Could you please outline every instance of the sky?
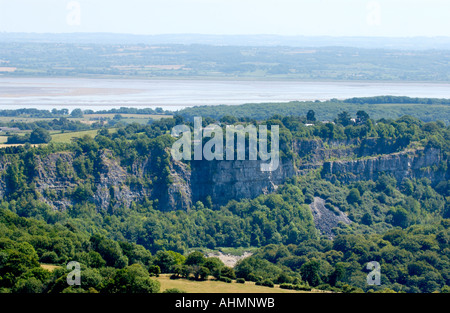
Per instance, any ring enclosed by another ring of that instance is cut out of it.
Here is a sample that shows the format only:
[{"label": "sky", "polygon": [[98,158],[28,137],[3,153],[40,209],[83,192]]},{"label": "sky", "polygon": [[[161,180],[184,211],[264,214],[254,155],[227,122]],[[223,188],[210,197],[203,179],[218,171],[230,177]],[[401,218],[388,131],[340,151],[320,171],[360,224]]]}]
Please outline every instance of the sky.
[{"label": "sky", "polygon": [[45,33],[100,32],[154,35],[159,34],[198,34],[239,35],[269,34],[291,36],[379,36],[383,37],[450,36],[450,0],[124,0],[0,0],[0,32],[28,32]]}]

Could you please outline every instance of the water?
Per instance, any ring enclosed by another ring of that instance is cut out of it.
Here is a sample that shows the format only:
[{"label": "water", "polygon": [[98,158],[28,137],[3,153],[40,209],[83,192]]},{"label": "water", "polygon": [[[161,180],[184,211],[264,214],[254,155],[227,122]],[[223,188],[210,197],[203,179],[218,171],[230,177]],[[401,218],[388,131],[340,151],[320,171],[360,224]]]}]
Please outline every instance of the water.
[{"label": "water", "polygon": [[97,110],[125,107],[151,108],[162,107],[167,110],[176,110],[191,106],[228,104],[233,105],[248,103],[281,102],[295,101],[339,99],[384,95],[439,98],[450,98],[450,83],[418,83],[398,82],[394,83],[380,82],[311,82],[289,81],[229,81],[207,80],[149,80],[127,79],[95,79],[73,78],[10,78],[0,77],[0,109],[37,108],[41,109],[66,108],[70,110],[77,108]]}]

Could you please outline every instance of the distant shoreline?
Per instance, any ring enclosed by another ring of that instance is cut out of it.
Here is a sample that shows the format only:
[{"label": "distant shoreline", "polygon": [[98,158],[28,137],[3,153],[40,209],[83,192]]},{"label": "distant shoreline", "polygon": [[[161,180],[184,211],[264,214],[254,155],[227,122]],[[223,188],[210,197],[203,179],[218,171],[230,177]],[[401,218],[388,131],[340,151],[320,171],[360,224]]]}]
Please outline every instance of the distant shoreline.
[{"label": "distant shoreline", "polygon": [[207,105],[238,105],[248,103],[283,103],[295,101],[324,101],[332,99],[341,100],[356,97],[382,96],[387,95],[426,98],[450,98],[450,83],[420,82],[390,82],[378,81],[374,82],[358,81],[305,81],[283,80],[262,80],[158,79],[78,78],[80,77],[46,78],[0,77],[0,109],[36,108],[43,109],[64,108],[71,109],[78,108],[91,109],[95,111],[122,107],[149,108],[163,107],[167,110],[175,111],[188,107]]}]

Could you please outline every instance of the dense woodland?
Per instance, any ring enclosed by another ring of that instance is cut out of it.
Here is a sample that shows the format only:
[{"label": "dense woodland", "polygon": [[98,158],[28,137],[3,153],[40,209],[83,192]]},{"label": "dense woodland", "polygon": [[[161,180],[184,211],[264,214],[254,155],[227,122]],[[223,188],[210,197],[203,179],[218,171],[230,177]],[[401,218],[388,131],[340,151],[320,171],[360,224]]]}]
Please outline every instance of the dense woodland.
[{"label": "dense woodland", "polygon": [[[211,277],[225,281],[236,278],[268,286],[279,283],[284,288],[307,290],[314,288],[343,292],[450,292],[450,181],[432,182],[426,179],[398,181],[387,173],[375,181],[361,181],[345,184],[337,180],[331,181],[322,177],[320,168],[289,179],[272,194],[261,195],[253,199],[233,200],[223,206],[217,206],[209,199],[197,202],[192,210],[164,211],[159,208],[158,194],[132,203],[130,207],[100,209],[91,201],[100,168],[99,151],[108,150],[130,171],[135,160],[150,158],[151,172],[143,181],[129,181],[128,185],[147,184],[162,192],[172,183],[169,175],[170,155],[167,149],[175,140],[169,135],[172,127],[184,122],[192,127],[189,117],[181,112],[173,118],[162,119],[146,125],[133,124],[124,126],[113,132],[103,127],[94,138],[86,136],[67,144],[50,144],[33,147],[27,145],[0,149],[0,157],[9,164],[3,174],[5,192],[0,203],[0,292],[100,292],[104,293],[159,292],[161,287],[151,276],[170,272],[174,278],[204,279]],[[316,118],[314,110],[309,110],[303,115],[283,115],[282,111],[261,119],[251,116],[254,111],[248,110],[248,116],[225,115],[218,117],[205,115],[204,124],[220,121],[221,125],[257,123],[280,126],[280,146],[283,158],[299,158],[292,149],[293,140],[314,138],[340,140],[374,138],[386,138],[394,152],[413,147],[440,149],[444,161],[435,169],[447,173],[450,148],[450,129],[444,122],[435,120],[426,122],[411,116],[375,119],[364,110],[341,111],[332,118],[333,123],[323,123]],[[36,189],[34,155],[45,156],[62,150],[76,154],[73,163],[74,173],[67,173],[67,167],[61,161],[57,166],[58,173],[75,177],[78,187],[57,193],[49,191],[45,196],[58,200],[70,199],[73,205],[64,211],[57,211],[42,200],[42,195]],[[342,224],[334,230],[335,238],[331,240],[317,231],[309,205],[315,196],[326,199],[330,209],[337,208],[346,213],[352,222],[349,226]],[[238,263],[234,269],[226,267],[218,258],[207,258],[199,251],[222,248],[252,249],[254,254]],[[67,271],[65,266],[70,260],[82,263],[82,286],[68,286],[66,282]],[[367,286],[366,263],[377,260],[382,266],[382,286]],[[41,268],[40,264],[60,265],[53,273]]]},{"label": "dense woodland", "polygon": [[406,115],[415,117],[425,122],[441,121],[448,125],[450,124],[449,99],[432,99],[388,96],[378,96],[376,97],[366,97],[354,98],[343,100],[333,99],[326,101],[294,101],[286,103],[266,103],[262,106],[256,103],[252,103],[241,105],[227,105],[201,106],[186,108],[177,112],[188,120],[192,120],[196,116],[209,117],[219,120],[227,116],[231,116],[237,119],[250,120],[252,119],[259,120],[267,119],[277,114],[285,116],[295,116],[302,117],[306,122],[306,116],[309,110],[315,111],[315,119],[319,121],[333,121],[340,112],[344,111],[349,112],[352,118],[356,118],[356,113],[361,110],[366,112],[374,120],[382,119],[387,117],[396,119]]}]

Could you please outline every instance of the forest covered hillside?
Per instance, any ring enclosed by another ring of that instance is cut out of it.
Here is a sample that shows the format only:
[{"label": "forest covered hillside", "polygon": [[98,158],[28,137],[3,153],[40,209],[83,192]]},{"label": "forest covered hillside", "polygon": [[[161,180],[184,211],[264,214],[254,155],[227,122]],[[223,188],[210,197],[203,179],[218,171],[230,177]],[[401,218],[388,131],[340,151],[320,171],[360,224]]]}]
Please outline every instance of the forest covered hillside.
[{"label": "forest covered hillside", "polygon": [[[66,143],[9,146],[0,150],[0,291],[5,292],[162,292],[152,275],[170,272],[175,280],[182,277],[200,280],[210,277],[223,280],[238,278],[267,285],[275,283],[287,288],[315,288],[340,292],[390,291],[401,292],[448,292],[450,283],[449,249],[450,237],[450,171],[448,167],[450,148],[450,129],[442,120],[424,121],[408,115],[393,119],[386,117],[374,120],[366,111],[340,112],[330,121],[318,121],[312,109],[304,115],[273,114],[264,118],[226,115],[220,117],[204,116],[203,125],[214,123],[224,128],[228,125],[279,125],[280,166],[276,172],[261,173],[251,161],[174,161],[169,150],[176,139],[170,135],[172,127],[183,123],[193,128],[192,121],[181,113],[171,118],[164,118],[145,124],[116,124],[114,131],[105,127],[99,128],[95,136],[83,136]],[[252,251],[252,255],[239,261],[234,268],[227,267],[221,261],[202,252],[225,248]],[[71,261],[82,263],[82,286],[67,286],[65,265]],[[367,264],[374,260],[381,265],[381,286],[367,285]],[[51,273],[41,268],[40,263],[62,266]]]}]

